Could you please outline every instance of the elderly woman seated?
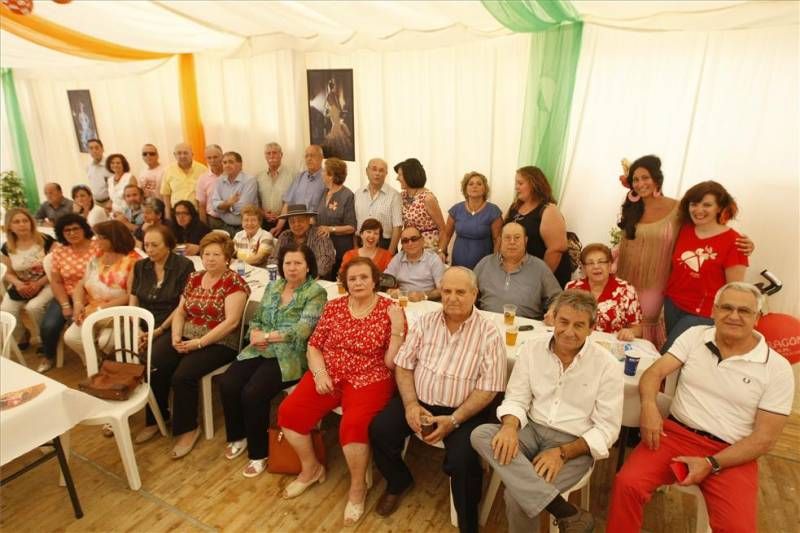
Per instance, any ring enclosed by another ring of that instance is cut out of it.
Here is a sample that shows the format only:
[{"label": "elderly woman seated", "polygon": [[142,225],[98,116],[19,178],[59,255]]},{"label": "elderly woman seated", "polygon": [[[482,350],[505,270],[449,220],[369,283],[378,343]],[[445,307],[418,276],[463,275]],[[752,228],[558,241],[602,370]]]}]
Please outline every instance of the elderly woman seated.
[{"label": "elderly woman seated", "polygon": [[335,250],[329,237],[320,234],[312,224],[312,218],[316,213],[308,210],[304,204],[294,204],[288,206],[287,213],[278,218],[288,220],[290,231],[285,231],[280,234],[268,262],[272,264],[277,264],[279,251],[289,243],[304,244],[312,250],[316,259],[319,278],[324,278],[331,272],[335,259]]},{"label": "elderly woman seated", "polygon": [[[172,320],[176,312],[180,297],[189,276],[195,270],[192,261],[173,252],[176,246],[175,239],[169,229],[162,225],[153,225],[146,230],[144,236],[144,247],[147,257],[138,261],[134,267],[129,300],[129,305],[140,307],[153,313],[155,324],[153,334],[154,340],[170,331]],[[159,433],[152,411],[148,409],[146,413],[146,426],[133,440],[137,443],[143,443]],[[143,336],[139,339],[142,343],[147,339]]]},{"label": "elderly woman seated", "polygon": [[157,198],[152,197],[145,200],[142,207],[144,223],[136,229],[133,234],[135,238],[139,243],[143,243],[144,233],[150,226],[157,225],[167,225],[168,223],[165,218],[165,205],[163,201]]},{"label": "elderly woman seated", "polygon": [[414,302],[424,300],[437,300],[441,297],[440,292],[441,280],[446,267],[437,253],[430,249],[425,248],[425,242],[419,229],[413,226],[407,226],[402,230],[400,241],[403,249],[395,255],[384,272],[393,276],[397,279],[400,290],[408,291],[408,300]]},{"label": "elderly woman seated", "polygon": [[297,497],[314,484],[325,480],[325,468],[315,457],[310,432],[324,415],[340,405],[343,412],[339,430],[340,441],[350,472],[350,490],[344,513],[344,525],[355,524],[363,514],[366,495],[365,475],[369,457],[368,427],[374,416],[382,410],[394,393],[393,361],[405,334],[405,317],[401,308],[376,293],[380,277],[377,267],[368,258],[356,258],[347,265],[340,278],[349,294],[328,303],[316,328],[309,341],[307,354],[309,371],[305,373],[294,391],[281,404],[278,415],[278,424],[300,458],[302,470],[298,477],[285,488],[282,496],[286,499]]},{"label": "elderly woman seated", "polygon": [[598,303],[595,329],[609,333],[616,333],[619,340],[629,341],[642,336],[642,312],[637,294],[633,286],[610,273],[612,258],[611,250],[605,245],[598,243],[594,243],[583,247],[580,257],[585,277],[568,283],[565,289],[578,289],[591,292],[594,296]]},{"label": "elderly woman seated", "polygon": [[[73,322],[64,335],[64,342],[83,359],[85,355],[82,334],[82,325],[85,318],[94,311],[109,307],[126,305],[129,300],[128,293],[134,265],[141,258],[135,250],[135,242],[128,228],[119,221],[109,220],[95,225],[93,229],[96,237],[99,254],[89,261],[83,277],[73,292]],[[109,351],[112,343],[111,328],[102,329],[96,336],[97,344],[101,351]]]},{"label": "elderly woman seated", "polygon": [[242,230],[236,233],[233,240],[235,245],[237,258],[253,266],[264,266],[274,246],[274,239],[271,233],[261,227],[263,218],[262,210],[254,205],[249,205],[242,208],[241,213]]},{"label": "elderly woman seated", "polygon": [[173,392],[172,431],[176,441],[170,455],[174,460],[183,457],[191,451],[200,435],[197,422],[199,382],[203,376],[235,359],[239,348],[239,326],[250,291],[245,281],[228,267],[235,250],[229,236],[220,232],[211,232],[200,241],[200,256],[205,269],[190,274],[172,321],[171,334],[158,337],[153,346],[152,366],[155,370],[151,375],[151,387],[164,419],[169,418],[169,391]]},{"label": "elderly woman seated", "polygon": [[246,477],[255,477],[264,471],[269,451],[267,430],[270,422],[270,404],[273,398],[284,389],[296,383],[308,367],[305,353],[308,339],[317,323],[327,300],[326,290],[316,283],[316,263],[312,252],[307,246],[289,243],[280,251],[278,266],[280,278],[268,285],[259,310],[250,322],[250,343],[220,378],[220,387],[225,415],[227,437],[226,458],[233,459],[248,449],[249,462],[242,473]]}]

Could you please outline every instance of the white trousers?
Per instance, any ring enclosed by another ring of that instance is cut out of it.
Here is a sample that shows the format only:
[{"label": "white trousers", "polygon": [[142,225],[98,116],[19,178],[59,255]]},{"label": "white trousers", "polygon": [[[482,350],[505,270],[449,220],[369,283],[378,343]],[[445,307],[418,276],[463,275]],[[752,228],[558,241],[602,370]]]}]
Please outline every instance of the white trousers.
[{"label": "white trousers", "polygon": [[53,297],[50,285],[48,284],[34,297],[29,300],[24,300],[18,301],[11,299],[10,295],[6,292],[0,305],[0,310],[8,312],[17,318],[16,326],[14,330],[14,339],[18,342],[20,341],[24,332],[24,326],[20,315],[23,308],[33,324],[31,331],[31,339],[39,337],[39,325],[43,317],[47,305]]}]

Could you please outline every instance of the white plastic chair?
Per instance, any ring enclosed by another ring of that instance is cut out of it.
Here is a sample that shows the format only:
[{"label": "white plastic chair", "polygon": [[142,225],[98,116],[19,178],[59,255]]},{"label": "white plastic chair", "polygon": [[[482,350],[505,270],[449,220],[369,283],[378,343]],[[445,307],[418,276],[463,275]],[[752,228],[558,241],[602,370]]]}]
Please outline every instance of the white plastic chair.
[{"label": "white plastic chair", "polygon": [[[104,404],[104,409],[91,418],[84,420],[81,424],[92,425],[110,424],[113,430],[129,485],[132,490],[138,490],[142,486],[137,465],[128,421],[129,417],[149,404],[155,416],[161,435],[167,436],[166,427],[159,408],[149,384],[149,377],[151,372],[152,332],[154,328],[154,317],[150,312],[138,307],[121,306],[95,311],[84,320],[81,332],[88,377],[98,372],[98,361],[93,328],[96,322],[105,319],[113,318],[112,335],[117,362],[139,362],[133,357],[127,357],[119,351],[124,349],[138,352],[139,335],[146,335],[146,381],[139,386],[126,401],[97,400]],[[142,332],[139,325],[142,320],[147,324],[147,332]]]},{"label": "white plastic chair", "polygon": [[2,324],[2,330],[0,334],[2,341],[0,348],[3,357],[9,358],[12,353],[20,364],[27,367],[27,363],[23,354],[17,345],[16,341],[13,337],[13,332],[17,323],[17,318],[10,313],[3,311],[0,314],[0,324]]},{"label": "white plastic chair", "polygon": [[[448,481],[450,499],[450,513],[451,523],[454,527],[458,527],[458,519],[453,500],[452,489]],[[430,444],[423,440],[419,434],[414,434],[420,441],[428,445],[441,449],[445,448],[443,441],[440,441],[434,444]],[[404,446],[401,456],[404,459],[410,442],[410,436],[406,437]],[[486,504],[486,497],[484,497],[480,512],[481,517],[484,513],[483,508]],[[481,525],[485,525],[485,522],[481,520]],[[488,517],[488,511],[486,513]]]},{"label": "white plastic chair", "polygon": [[4,296],[5,292],[5,283],[4,278],[7,271],[7,267],[4,263],[0,263],[0,298]]}]

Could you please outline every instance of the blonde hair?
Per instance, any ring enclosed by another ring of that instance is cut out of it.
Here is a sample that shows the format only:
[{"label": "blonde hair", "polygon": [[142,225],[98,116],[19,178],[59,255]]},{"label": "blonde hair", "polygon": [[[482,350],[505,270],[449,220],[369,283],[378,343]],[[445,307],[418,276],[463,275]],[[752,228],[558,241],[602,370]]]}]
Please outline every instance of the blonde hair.
[{"label": "blonde hair", "polygon": [[31,228],[32,238],[35,244],[44,247],[44,239],[42,235],[37,229],[35,221],[32,215],[24,208],[17,207],[9,209],[6,213],[5,222],[5,230],[7,242],[7,248],[10,253],[15,253],[17,246],[17,237],[11,229],[11,220],[18,214],[23,214],[29,221]]},{"label": "blonde hair", "polygon": [[469,182],[472,178],[476,177],[480,178],[485,190],[484,196],[484,200],[487,200],[489,196],[490,190],[489,184],[487,179],[484,175],[476,171],[472,171],[465,174],[461,181],[461,191],[463,196],[467,199],[467,187]]}]

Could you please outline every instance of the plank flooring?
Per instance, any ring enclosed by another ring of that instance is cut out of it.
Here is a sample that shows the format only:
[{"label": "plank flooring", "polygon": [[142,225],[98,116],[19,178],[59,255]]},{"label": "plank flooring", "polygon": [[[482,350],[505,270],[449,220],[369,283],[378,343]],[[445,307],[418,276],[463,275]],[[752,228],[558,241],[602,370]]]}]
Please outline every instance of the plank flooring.
[{"label": "plank flooring", "polygon": [[[283,501],[279,494],[292,477],[265,473],[252,480],[240,476],[247,459],[244,455],[231,462],[222,457],[225,440],[221,407],[215,390],[215,437],[209,441],[201,439],[192,454],[177,462],[169,459],[170,440],[159,437],[135,449],[143,486],[139,492],[129,490],[114,439],[103,438],[99,427],[79,426],[72,431],[70,463],[85,516],[76,521],[65,489],[57,486],[57,464],[53,460],[0,488],[0,530],[11,532],[37,531],[98,532],[134,531],[139,532],[209,532],[214,531],[325,532],[342,530],[341,523],[349,479],[337,436],[338,416],[330,415],[323,423],[329,455],[329,479],[292,502]],[[448,480],[441,470],[442,452],[413,439],[407,456],[417,487],[404,499],[401,509],[387,520],[372,512],[383,488],[383,482],[376,470],[376,485],[369,493],[365,517],[353,530],[363,532],[444,532],[457,530],[450,525]],[[800,414],[796,410],[774,452],[760,459],[759,531],[800,533]],[[646,508],[644,530],[652,532],[687,533],[694,532],[695,499],[673,490],[656,494]],[[591,483],[591,509],[599,521],[598,531],[603,533],[614,466],[609,460],[597,464]],[[83,377],[83,368],[75,355],[67,353],[65,368],[52,370],[48,376],[73,386]],[[501,488],[484,532],[507,532]],[[40,452],[33,451],[3,467],[3,477],[38,458]],[[135,433],[144,423],[143,412],[132,417],[132,429]],[[33,349],[26,354],[30,365],[35,364]]]}]

